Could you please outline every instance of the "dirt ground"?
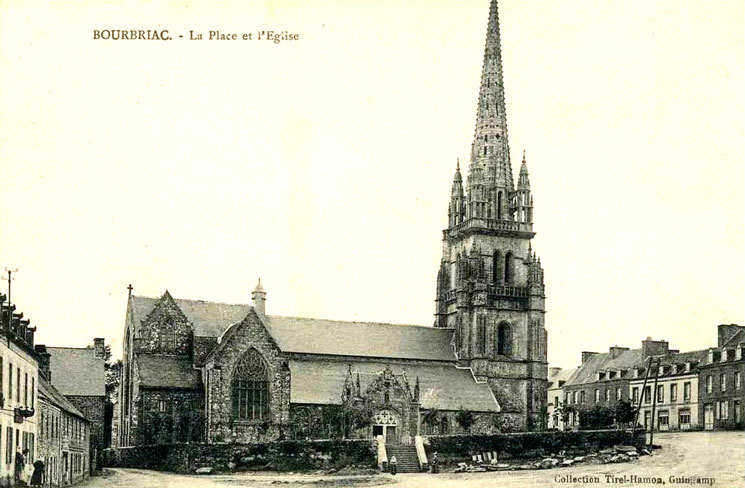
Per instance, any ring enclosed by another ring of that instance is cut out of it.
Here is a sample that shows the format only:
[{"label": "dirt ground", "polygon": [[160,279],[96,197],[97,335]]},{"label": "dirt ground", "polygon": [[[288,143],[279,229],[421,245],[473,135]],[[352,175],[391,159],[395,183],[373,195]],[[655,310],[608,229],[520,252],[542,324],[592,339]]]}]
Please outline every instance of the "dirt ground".
[{"label": "dirt ground", "polygon": [[745,488],[745,432],[693,432],[655,434],[655,443],[663,447],[652,454],[630,463],[580,466],[545,470],[431,475],[426,473],[397,475],[347,476],[247,473],[208,476],[180,475],[143,470],[113,469],[108,476],[94,478],[83,486],[95,488],[131,487],[162,488],[301,487],[313,488],[332,487],[360,487],[377,486],[422,488],[451,487],[504,488],[531,487],[585,487],[589,486],[626,487],[662,486],[673,487],[713,486],[719,488]]}]

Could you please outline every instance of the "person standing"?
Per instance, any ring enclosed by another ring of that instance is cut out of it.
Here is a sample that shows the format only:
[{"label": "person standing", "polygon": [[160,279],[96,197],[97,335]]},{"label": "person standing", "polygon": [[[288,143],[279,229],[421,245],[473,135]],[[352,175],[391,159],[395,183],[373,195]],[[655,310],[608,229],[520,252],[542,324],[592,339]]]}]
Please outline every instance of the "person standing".
[{"label": "person standing", "polygon": [[390,471],[392,475],[396,475],[397,471],[397,460],[395,455],[393,455],[390,460],[389,462],[390,466]]},{"label": "person standing", "polygon": [[30,482],[30,486],[43,486],[44,482],[45,467],[43,459],[39,459],[33,463],[33,473]]},{"label": "person standing", "polygon": [[23,473],[25,462],[25,457],[21,451],[18,448],[15,455],[14,472],[14,486],[21,486],[23,482]]},{"label": "person standing", "polygon": [[432,465],[432,473],[435,474],[439,473],[438,459],[438,455],[437,452],[433,452]]}]

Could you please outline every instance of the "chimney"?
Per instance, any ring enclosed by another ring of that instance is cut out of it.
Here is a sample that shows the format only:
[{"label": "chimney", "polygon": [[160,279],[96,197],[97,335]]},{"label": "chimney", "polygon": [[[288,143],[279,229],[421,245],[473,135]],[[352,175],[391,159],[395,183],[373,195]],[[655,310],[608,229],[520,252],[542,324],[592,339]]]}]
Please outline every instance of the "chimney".
[{"label": "chimney", "polygon": [[590,357],[591,357],[599,353],[595,352],[583,351],[581,354],[581,361],[583,365]]},{"label": "chimney", "polygon": [[100,358],[105,359],[105,338],[94,338],[94,354],[96,358]]},{"label": "chimney", "polygon": [[735,324],[719,324],[718,327],[718,343],[717,347],[721,348],[743,327]]},{"label": "chimney", "polygon": [[266,293],[262,286],[259,278],[258,282],[252,294],[252,300],[254,308],[256,312],[259,316],[264,317],[265,313]]},{"label": "chimney", "polygon": [[611,358],[614,359],[618,357],[623,351],[626,351],[630,349],[626,347],[613,346],[609,348],[609,353]]},{"label": "chimney", "polygon": [[35,345],[34,349],[36,353],[39,371],[51,383],[51,375],[50,362],[51,354],[47,352],[46,346],[43,344]]},{"label": "chimney", "polygon": [[656,356],[667,355],[669,352],[669,345],[667,341],[663,340],[656,341],[651,339],[652,338],[648,336],[646,340],[642,341],[642,353],[644,360],[651,356]]}]

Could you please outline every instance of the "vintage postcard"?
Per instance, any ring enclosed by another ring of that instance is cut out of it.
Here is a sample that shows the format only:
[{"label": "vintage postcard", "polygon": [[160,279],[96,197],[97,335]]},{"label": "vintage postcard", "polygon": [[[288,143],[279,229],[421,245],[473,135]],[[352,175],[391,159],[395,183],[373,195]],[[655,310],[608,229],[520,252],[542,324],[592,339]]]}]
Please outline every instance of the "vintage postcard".
[{"label": "vintage postcard", "polygon": [[0,486],[275,486],[536,487],[745,486],[745,253],[745,145],[745,8],[741,1],[487,0],[79,1],[1,0],[0,10],[0,385]]}]

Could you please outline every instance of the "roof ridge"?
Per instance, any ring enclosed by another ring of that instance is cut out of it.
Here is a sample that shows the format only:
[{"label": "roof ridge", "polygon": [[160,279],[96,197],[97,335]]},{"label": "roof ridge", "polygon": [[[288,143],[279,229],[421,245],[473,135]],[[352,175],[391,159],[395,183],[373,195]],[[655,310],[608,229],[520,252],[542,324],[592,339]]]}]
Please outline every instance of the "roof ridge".
[{"label": "roof ridge", "polygon": [[[173,300],[177,302],[181,301],[194,302],[215,304],[224,305],[230,305],[251,306],[251,303],[243,303],[223,302],[211,300],[196,299],[188,298],[178,298],[172,296]],[[154,297],[141,295],[132,295],[132,298],[141,298],[153,300],[161,300],[162,296],[158,297]]]},{"label": "roof ridge", "polygon": [[350,320],[330,319],[311,317],[285,316],[283,315],[267,315],[269,319],[275,318],[303,320],[318,321],[332,322],[336,323],[351,324],[378,325],[382,325],[425,328],[435,330],[441,329],[446,330],[452,330],[452,328],[442,328],[424,325],[383,322],[374,322]]}]

